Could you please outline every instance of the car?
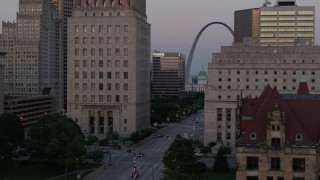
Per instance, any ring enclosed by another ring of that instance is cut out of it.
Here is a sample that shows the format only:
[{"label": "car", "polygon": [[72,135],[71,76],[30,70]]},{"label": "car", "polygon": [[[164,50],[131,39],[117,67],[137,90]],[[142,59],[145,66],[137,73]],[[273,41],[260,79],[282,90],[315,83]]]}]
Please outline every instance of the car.
[{"label": "car", "polygon": [[140,153],[139,152],[138,157],[143,157],[144,155],[144,153]]},{"label": "car", "polygon": [[153,138],[157,138],[157,135],[155,134],[154,133]]},{"label": "car", "polygon": [[159,133],[159,137],[163,137],[163,136],[162,132],[160,135]]},{"label": "car", "polygon": [[195,153],[195,156],[202,157],[206,156],[205,155],[204,153]]}]

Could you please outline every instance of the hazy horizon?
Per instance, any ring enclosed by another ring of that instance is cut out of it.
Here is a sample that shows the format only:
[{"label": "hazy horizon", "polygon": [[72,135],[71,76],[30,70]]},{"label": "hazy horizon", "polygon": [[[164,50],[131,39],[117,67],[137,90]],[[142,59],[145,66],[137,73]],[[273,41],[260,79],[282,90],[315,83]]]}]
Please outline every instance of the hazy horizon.
[{"label": "hazy horizon", "polygon": [[[211,22],[218,21],[226,23],[233,29],[234,11],[244,9],[257,8],[262,6],[264,0],[243,0],[234,2],[234,0],[225,0],[217,3],[213,0],[147,0],[147,11],[148,21],[151,25],[151,49],[154,50],[173,52],[179,52],[186,55],[186,61],[193,42],[197,34],[201,29],[202,27]],[[232,45],[233,40],[232,36],[228,30],[220,25],[216,25],[208,28],[203,34],[198,43],[193,59],[191,70],[192,75],[197,74],[201,69],[202,63],[205,67],[206,72],[208,63],[211,62],[211,56],[213,52],[220,52],[220,47]],[[18,8],[18,0],[10,0],[0,7],[0,17],[2,21],[15,21]],[[316,6],[316,25],[315,40],[316,44],[320,45],[320,23],[318,17],[320,17],[320,4],[319,0],[297,0],[297,4],[300,6]],[[277,0],[270,0],[273,6]],[[2,32],[2,22],[0,26]]]}]

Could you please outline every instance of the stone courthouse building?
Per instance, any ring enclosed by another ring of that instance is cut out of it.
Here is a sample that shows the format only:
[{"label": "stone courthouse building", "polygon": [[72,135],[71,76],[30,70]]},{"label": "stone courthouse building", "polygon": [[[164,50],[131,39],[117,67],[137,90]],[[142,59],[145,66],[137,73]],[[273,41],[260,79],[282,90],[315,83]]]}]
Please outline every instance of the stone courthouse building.
[{"label": "stone courthouse building", "polygon": [[319,146],[320,130],[320,95],[309,94],[308,86],[303,77],[298,89],[298,94],[280,94],[276,88],[272,88],[268,85],[263,92],[258,98],[243,98],[239,107],[238,132],[240,136],[236,144],[237,171],[236,175],[238,180],[314,180],[320,178],[320,150]]}]

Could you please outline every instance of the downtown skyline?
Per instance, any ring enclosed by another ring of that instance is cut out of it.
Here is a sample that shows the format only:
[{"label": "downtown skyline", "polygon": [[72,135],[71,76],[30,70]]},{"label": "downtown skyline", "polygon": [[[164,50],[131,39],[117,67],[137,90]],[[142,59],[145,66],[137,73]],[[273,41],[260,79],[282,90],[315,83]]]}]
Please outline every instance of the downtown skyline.
[{"label": "downtown skyline", "polygon": [[[262,7],[264,0],[258,0],[254,1],[250,0],[244,0],[240,2],[232,2],[232,0],[228,0],[218,3],[212,0],[202,0],[198,1],[186,0],[147,0],[147,11],[148,21],[151,25],[151,49],[156,50],[170,52],[179,52],[185,54],[187,58],[194,39],[203,26],[211,22],[218,21],[223,22],[230,26],[233,30],[234,11],[238,10]],[[232,46],[233,39],[229,31],[220,25],[215,25],[205,30],[199,41],[195,51],[191,68],[190,74],[195,75],[201,70],[202,63],[207,71],[208,62],[211,62],[213,52],[220,52],[220,46]],[[0,17],[1,21],[16,21],[16,13],[18,10],[18,0],[7,1],[5,6],[0,6]],[[320,24],[319,20],[320,14],[320,3],[316,0],[297,0],[297,4],[300,6],[315,6],[316,10],[315,35],[315,44],[320,45]],[[276,0],[270,0],[273,6],[276,2]],[[0,28],[2,33],[2,25],[1,23]]]}]

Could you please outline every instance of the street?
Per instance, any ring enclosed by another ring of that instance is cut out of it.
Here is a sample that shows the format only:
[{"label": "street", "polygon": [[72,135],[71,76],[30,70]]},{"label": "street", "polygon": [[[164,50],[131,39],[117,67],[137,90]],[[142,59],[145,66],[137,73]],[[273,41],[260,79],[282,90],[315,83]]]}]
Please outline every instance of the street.
[{"label": "street", "polygon": [[[173,141],[177,134],[187,138],[193,138],[194,133],[196,138],[198,137],[202,138],[203,134],[203,118],[204,120],[203,110],[199,110],[194,117],[193,115],[184,119],[178,123],[171,123],[166,127],[162,129],[156,133],[157,137],[153,137],[153,135],[146,139],[145,142],[140,145],[136,145],[135,147],[130,147],[115,151],[111,152],[112,159],[111,166],[105,170],[94,179],[96,180],[130,180],[133,169],[133,154],[136,153],[138,179],[145,180],[159,180],[163,175],[164,166],[162,162],[163,155]],[[145,155],[142,157],[138,157],[137,154],[142,153]],[[105,162],[107,164],[109,163],[109,159],[110,158],[106,157]],[[126,151],[130,148],[133,152],[129,153]],[[197,121],[199,122],[195,129],[194,127]],[[162,132],[163,137],[157,136]],[[192,121],[195,119],[196,121]]]}]

